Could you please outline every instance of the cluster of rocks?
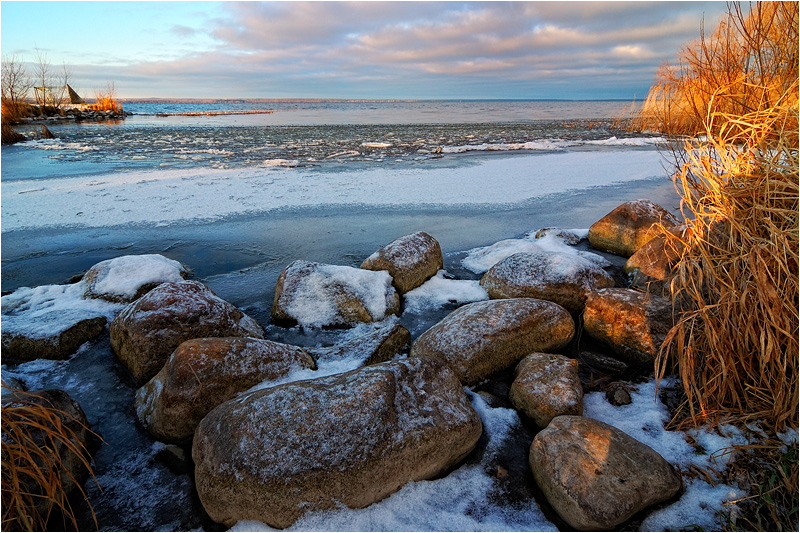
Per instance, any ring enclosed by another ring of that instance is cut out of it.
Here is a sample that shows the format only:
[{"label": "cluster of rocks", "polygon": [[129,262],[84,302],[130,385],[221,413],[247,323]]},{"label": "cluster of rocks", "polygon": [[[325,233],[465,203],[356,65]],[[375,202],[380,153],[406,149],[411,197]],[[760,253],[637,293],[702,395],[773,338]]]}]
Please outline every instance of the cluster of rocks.
[{"label": "cluster of rocks", "polygon": [[[604,269],[578,254],[540,252],[513,254],[491,267],[480,281],[491,299],[461,306],[412,342],[409,331],[395,322],[331,348],[306,349],[265,339],[263,327],[197,281],[168,279],[141,295],[138,290],[109,325],[112,350],[140,386],[135,399],[137,418],[157,440],[191,447],[197,492],[210,518],[229,527],[240,520],[257,520],[278,528],[289,527],[306,511],[369,506],[411,482],[445,474],[472,452],[482,433],[482,422],[464,390],[512,368],[514,373],[507,400],[539,429],[530,447],[529,462],[534,479],[551,506],[570,527],[583,530],[611,530],[653,504],[671,499],[681,488],[681,477],[655,451],[611,426],[583,417],[583,393],[578,360],[565,354],[569,349],[605,368],[651,367],[672,321],[671,302],[661,294],[614,286],[614,279]],[[440,243],[422,231],[394,241],[367,258],[359,268],[295,261],[282,272],[277,282],[271,317],[275,324],[309,327],[344,327],[380,321],[401,312],[404,294],[422,285],[443,268]],[[639,285],[662,281],[677,257],[657,243],[651,246],[646,259],[633,259],[658,234],[657,227],[677,227],[677,220],[660,206],[642,200],[622,205],[591,227],[587,238],[594,248],[630,257],[626,269]],[[357,357],[364,365],[347,373],[296,381],[291,374],[314,372],[321,357]],[[575,332],[580,328],[615,356],[580,351]],[[86,287],[97,287],[97,273],[85,276]],[[624,403],[624,388],[611,393]]]},{"label": "cluster of rocks", "polygon": [[119,120],[132,115],[132,114],[121,109],[117,110],[105,110],[93,109],[89,106],[79,106],[60,108],[62,109],[50,108],[44,109],[33,107],[31,116],[24,120],[31,122],[39,122],[46,121],[50,122],[69,121],[94,121]]}]

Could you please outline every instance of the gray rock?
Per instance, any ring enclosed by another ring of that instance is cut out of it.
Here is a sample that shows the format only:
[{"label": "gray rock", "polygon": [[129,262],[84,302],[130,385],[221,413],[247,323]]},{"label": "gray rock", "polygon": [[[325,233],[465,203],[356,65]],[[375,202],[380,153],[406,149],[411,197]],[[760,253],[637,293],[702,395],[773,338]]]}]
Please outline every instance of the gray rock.
[{"label": "gray rock", "polygon": [[172,352],[184,341],[204,337],[226,337],[231,336],[264,338],[263,330],[258,323],[231,304],[219,298],[203,284],[193,281],[181,281],[173,283],[163,283],[125,308],[112,322],[109,329],[112,348],[119,359],[128,369],[139,384],[143,384],[159,372]]},{"label": "gray rock", "polygon": [[592,419],[576,416],[561,416],[553,419],[549,426],[537,434],[531,446],[529,458],[535,481],[558,514],[572,527],[585,531],[612,530],[640,511],[671,498],[681,489],[681,478],[667,461],[651,448],[613,427]]},{"label": "gray rock", "polygon": [[351,508],[362,508],[393,493],[410,481],[428,479],[446,471],[470,453],[482,433],[482,424],[455,375],[444,365],[432,359],[405,359],[365,367],[343,374],[287,384],[251,393],[220,405],[206,416],[196,430],[192,451],[198,495],[211,519],[229,526],[240,520],[257,520],[278,528],[288,527],[307,511],[334,509],[341,504]]},{"label": "gray rock", "polygon": [[83,277],[85,287],[84,298],[97,298],[115,302],[129,303],[139,298],[160,284],[166,282],[175,282],[180,281],[188,276],[187,269],[178,262],[157,254],[122,256],[100,262],[89,269]]},{"label": "gray rock", "polygon": [[588,292],[602,288],[612,287],[614,283],[613,278],[604,270],[592,262],[574,254],[558,252],[529,252],[515,254],[497,263],[485,273],[480,282],[492,299],[505,298],[537,298],[555,302],[574,314],[583,309]]},{"label": "gray rock", "polygon": [[377,271],[387,270],[393,279],[393,284],[399,294],[403,294],[420,286],[428,279],[435,275],[443,266],[443,259],[440,245],[436,239],[424,232],[419,232],[397,239],[379,250],[363,261],[360,268]]},{"label": "gray rock", "polygon": [[182,443],[190,441],[200,420],[215,407],[263,381],[280,379],[295,370],[316,369],[315,362],[306,351],[298,347],[256,338],[228,337],[224,338],[202,338],[185,341],[177,347],[158,374],[137,391],[135,402],[137,415],[142,423],[156,439],[166,442]]},{"label": "gray rock", "polygon": [[400,304],[399,296],[392,285],[392,279],[388,272],[376,272],[352,267],[329,265],[306,261],[295,261],[282,272],[277,280],[271,316],[275,323],[298,323],[303,326],[321,327],[326,326],[351,326],[359,323],[379,321],[399,312]]},{"label": "gray rock", "polygon": [[530,298],[517,298],[477,302],[461,307],[424,333],[413,344],[410,353],[411,357],[431,357],[440,359],[450,365],[463,384],[475,384],[497,372],[513,366],[526,355],[535,352],[553,352],[567,345],[574,335],[574,323],[569,313],[562,307],[552,302]]},{"label": "gray rock", "polygon": [[309,352],[321,359],[332,360],[344,358],[362,361],[362,365],[368,365],[388,361],[403,350],[410,343],[410,332],[404,327],[398,324],[393,324],[377,329],[334,346],[307,349]]},{"label": "gray rock", "polygon": [[562,355],[541,353],[527,355],[515,368],[515,379],[510,388],[509,398],[513,406],[534,420],[539,427],[545,428],[554,417],[562,415],[583,415],[583,390],[578,374],[578,362]]},{"label": "gray rock", "polygon": [[104,331],[107,321],[106,316],[100,316],[87,310],[57,310],[41,314],[36,317],[36,330],[27,328],[19,330],[4,326],[2,334],[2,354],[4,361],[23,362],[38,359],[65,359],[75,353],[81,345],[95,338]]}]

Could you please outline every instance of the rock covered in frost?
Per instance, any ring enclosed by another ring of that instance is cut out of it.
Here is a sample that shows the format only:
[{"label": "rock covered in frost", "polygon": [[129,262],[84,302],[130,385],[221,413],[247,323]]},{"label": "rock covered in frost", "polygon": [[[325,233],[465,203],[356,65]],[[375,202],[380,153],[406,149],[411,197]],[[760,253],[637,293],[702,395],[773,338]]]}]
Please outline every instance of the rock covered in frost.
[{"label": "rock covered in frost", "polygon": [[159,373],[138,390],[135,399],[136,411],[139,419],[155,438],[161,441],[178,443],[190,441],[200,420],[215,407],[263,381],[281,378],[296,370],[316,369],[315,362],[306,351],[298,347],[262,339],[241,337],[226,337],[222,338],[202,338],[185,341],[177,347]]},{"label": "rock covered in frost", "polygon": [[497,263],[485,273],[480,282],[491,298],[537,298],[555,302],[573,313],[579,312],[584,306],[587,293],[600,288],[612,287],[615,283],[610,275],[596,264],[575,254],[569,253],[541,251],[515,254]]},{"label": "rock covered in frost", "polygon": [[[644,289],[650,288],[664,290],[663,283],[680,259],[684,246],[679,239],[670,239],[668,244],[666,236],[660,235],[650,240],[632,255],[626,263],[623,270],[630,277],[632,286]],[[675,236],[680,236],[687,230],[683,227],[670,230]]]},{"label": "rock covered in frost", "polygon": [[168,282],[177,282],[187,277],[187,270],[177,261],[172,260],[158,254],[146,254],[144,255],[129,255],[103,261],[90,268],[84,276],[85,291],[83,295],[87,298],[97,298],[115,302],[123,302],[128,303],[140,297],[161,283]]},{"label": "rock covered in frost", "polygon": [[551,228],[542,228],[535,233],[535,239],[552,238],[558,239],[569,245],[575,245],[587,237],[586,230],[571,230],[567,229],[550,227]]},{"label": "rock covered in frost", "polygon": [[399,313],[399,297],[392,284],[392,277],[385,271],[378,272],[350,267],[323,264],[299,260],[286,267],[277,280],[271,315],[274,322],[298,323],[303,326],[321,327],[326,326],[351,326],[359,323],[379,321],[392,314]]},{"label": "rock covered in frost", "polygon": [[341,505],[360,509],[393,493],[410,481],[427,479],[443,473],[470,453],[482,433],[482,423],[453,372],[436,360],[412,358],[368,366],[346,373],[259,390],[222,404],[207,415],[196,429],[192,451],[198,495],[211,519],[229,526],[240,520],[257,520],[278,528],[288,527],[307,511],[334,509]]},{"label": "rock covered in frost", "polygon": [[569,343],[574,334],[574,323],[569,313],[562,307],[552,302],[530,298],[517,298],[478,302],[466,305],[456,310],[420,336],[413,344],[411,350],[411,357],[431,357],[440,359],[450,365],[463,384],[475,384],[497,372],[513,366],[526,355],[535,352],[547,352],[556,351]]},{"label": "rock covered in frost", "polygon": [[219,298],[207,286],[195,281],[163,283],[126,307],[110,324],[111,346],[118,358],[128,369],[139,384],[143,384],[159,372],[172,352],[184,341],[197,338],[234,336],[263,338],[263,330],[258,323],[231,304]]},{"label": "rock covered in frost", "polygon": [[651,448],[610,425],[588,418],[576,416],[561,416],[553,419],[549,426],[537,434],[531,446],[529,458],[535,481],[558,514],[571,526],[579,530],[593,531],[614,529],[638,512],[655,504],[672,498],[681,488],[681,480],[669,463]]},{"label": "rock covered in frost", "polygon": [[629,362],[640,364],[650,364],[654,360],[662,345],[669,330],[672,326],[672,307],[669,300],[655,295],[642,293],[632,289],[613,288],[603,289],[589,295],[584,313],[584,329],[591,337],[604,343]]},{"label": "rock covered in frost", "polygon": [[410,342],[410,331],[399,324],[391,324],[351,338],[341,343],[328,347],[309,349],[309,351],[321,359],[331,360],[344,359],[359,360],[364,365],[368,365],[388,361],[403,350]]},{"label": "rock covered in frost", "polygon": [[660,206],[648,200],[636,200],[620,205],[590,227],[588,237],[589,241],[594,248],[629,257],[650,240],[660,233],[659,224],[669,227],[677,225],[678,221],[673,215]]},{"label": "rock covered in frost", "polygon": [[443,266],[443,260],[441,248],[439,242],[430,235],[424,232],[418,232],[397,239],[379,250],[363,261],[360,268],[375,271],[387,270],[393,279],[393,285],[399,293],[403,294],[420,286],[427,280],[435,275]]},{"label": "rock covered in frost", "polygon": [[539,427],[545,428],[554,417],[562,415],[583,415],[583,390],[578,374],[578,361],[561,355],[541,353],[533,353],[524,358],[515,368],[515,377],[509,392],[509,398],[513,406],[534,420]]},{"label": "rock covered in frost", "polygon": [[4,360],[19,362],[41,358],[50,359],[64,359],[75,353],[80,346],[103,332],[106,324],[121,309],[123,305],[97,300],[88,300],[83,298],[84,284],[82,282],[66,285],[46,285],[33,288],[22,287],[12,293],[2,297],[2,356]]}]

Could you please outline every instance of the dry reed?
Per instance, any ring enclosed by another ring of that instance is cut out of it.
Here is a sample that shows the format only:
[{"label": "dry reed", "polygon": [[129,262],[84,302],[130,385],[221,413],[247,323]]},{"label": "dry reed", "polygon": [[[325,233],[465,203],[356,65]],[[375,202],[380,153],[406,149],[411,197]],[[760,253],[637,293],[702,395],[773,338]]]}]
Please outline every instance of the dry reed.
[{"label": "dry reed", "polygon": [[[82,497],[87,499],[82,484],[70,467],[76,465],[78,469],[84,469],[93,475],[90,463],[90,456],[75,431],[91,431],[72,415],[53,407],[47,399],[8,387],[3,382],[3,387],[8,388],[17,396],[16,400],[2,408],[2,530],[44,531],[52,517],[63,517],[63,528],[68,523],[78,531],[78,524],[68,493],[77,489]],[[89,505],[96,527],[97,523],[90,503]]]},{"label": "dry reed", "polygon": [[757,3],[747,16],[734,4],[712,39],[704,39],[684,52],[679,69],[667,67],[646,101],[639,125],[649,125],[672,137],[677,169],[676,185],[682,197],[682,213],[693,231],[681,238],[664,231],[665,237],[684,252],[669,281],[678,318],[655,365],[659,379],[676,367],[688,398],[686,405],[690,422],[762,420],[776,430],[798,426],[798,16],[797,2]]}]

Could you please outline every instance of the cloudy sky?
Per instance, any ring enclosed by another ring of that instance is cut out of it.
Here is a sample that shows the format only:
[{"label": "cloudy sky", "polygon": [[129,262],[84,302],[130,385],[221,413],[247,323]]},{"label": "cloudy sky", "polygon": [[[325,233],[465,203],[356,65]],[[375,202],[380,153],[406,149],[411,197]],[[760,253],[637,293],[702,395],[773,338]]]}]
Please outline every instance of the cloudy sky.
[{"label": "cloudy sky", "polygon": [[113,80],[119,97],[210,98],[335,98],[415,99],[524,98],[591,99],[644,97],[660,63],[673,59],[680,48],[698,36],[702,22],[713,30],[726,7],[724,2],[169,2],[23,2],[3,0],[0,6],[0,45],[4,59],[12,54],[26,62],[33,62],[37,48],[56,71],[68,65],[76,89],[90,95]]}]

